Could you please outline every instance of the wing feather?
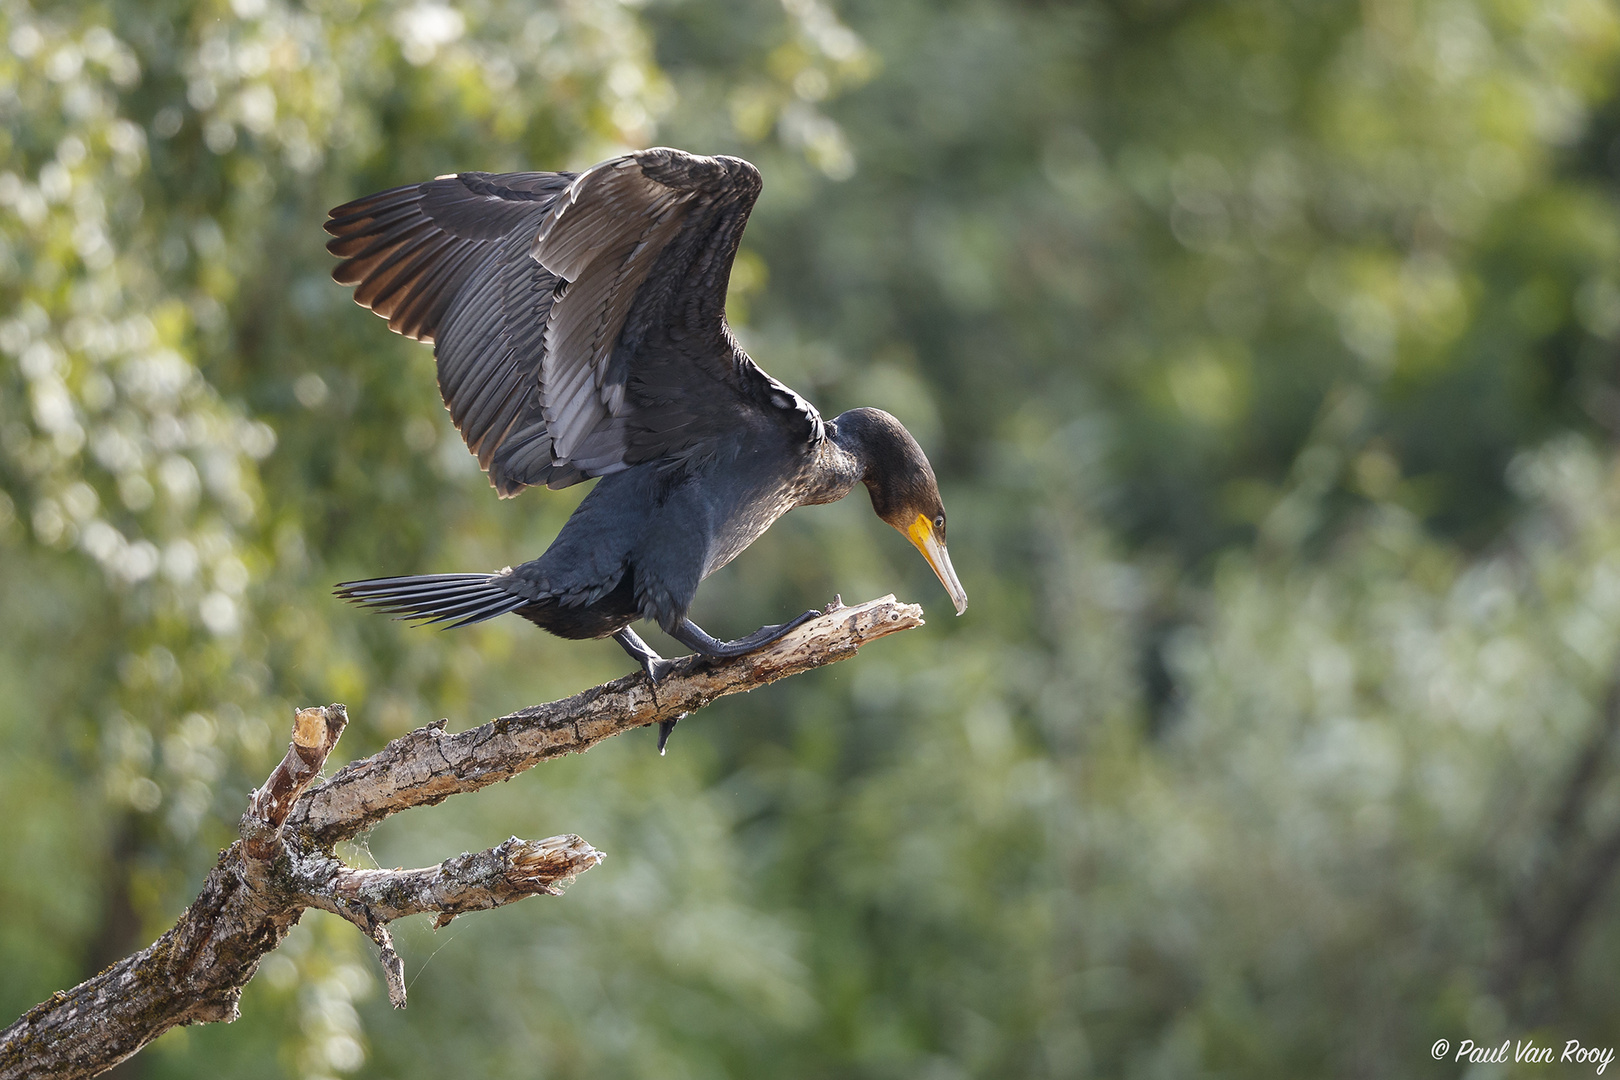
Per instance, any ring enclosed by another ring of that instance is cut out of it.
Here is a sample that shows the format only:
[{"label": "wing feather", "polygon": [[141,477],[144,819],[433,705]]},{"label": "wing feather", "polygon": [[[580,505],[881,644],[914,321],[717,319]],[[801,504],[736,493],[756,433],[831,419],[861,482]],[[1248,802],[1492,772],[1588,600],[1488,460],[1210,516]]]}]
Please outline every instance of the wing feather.
[{"label": "wing feather", "polygon": [[395,311],[414,294],[411,290],[399,291],[420,278],[423,271],[437,266],[441,257],[448,253],[454,245],[454,239],[422,230],[407,242],[390,249],[366,269],[366,279],[356,288],[354,296],[357,302],[392,320]]},{"label": "wing feather", "polygon": [[[326,228],[333,236],[328,249],[343,259],[332,276],[355,287],[355,300],[386,318],[394,331],[435,345],[441,393],[458,429],[485,469],[526,401],[537,394],[545,323],[559,280],[527,255],[535,230],[575,177],[568,173],[462,174],[370,195],[332,210]],[[497,485],[502,494],[514,494],[529,482],[510,479]]]},{"label": "wing feather", "polygon": [[475,248],[469,247],[448,255],[435,266],[427,268],[410,287],[411,295],[401,302],[391,317],[399,323],[399,331],[403,336],[420,339],[428,327],[437,327],[456,297],[450,286],[480,254]]}]

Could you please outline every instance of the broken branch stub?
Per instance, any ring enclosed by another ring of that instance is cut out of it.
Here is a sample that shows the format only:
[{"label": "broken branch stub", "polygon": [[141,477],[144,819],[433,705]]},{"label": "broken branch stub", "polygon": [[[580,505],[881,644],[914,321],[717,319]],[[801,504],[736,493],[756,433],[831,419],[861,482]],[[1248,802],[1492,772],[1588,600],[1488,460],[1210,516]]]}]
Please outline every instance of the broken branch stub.
[{"label": "broken branch stub", "polygon": [[348,722],[346,707],[340,703],[322,707],[301,708],[296,711],[290,745],[283,759],[274,769],[264,785],[253,793],[239,828],[246,853],[252,858],[265,860],[274,856],[287,817],[299,797],[320,772]]}]

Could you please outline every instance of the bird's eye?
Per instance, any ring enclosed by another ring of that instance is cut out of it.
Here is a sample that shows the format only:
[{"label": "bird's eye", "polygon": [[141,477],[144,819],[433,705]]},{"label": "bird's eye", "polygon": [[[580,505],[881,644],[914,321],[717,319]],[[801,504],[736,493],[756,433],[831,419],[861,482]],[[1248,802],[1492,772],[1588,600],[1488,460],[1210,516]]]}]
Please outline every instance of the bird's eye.
[{"label": "bird's eye", "polygon": [[946,522],[943,514],[942,514],[935,517],[933,524],[936,529],[943,530],[945,527]]}]

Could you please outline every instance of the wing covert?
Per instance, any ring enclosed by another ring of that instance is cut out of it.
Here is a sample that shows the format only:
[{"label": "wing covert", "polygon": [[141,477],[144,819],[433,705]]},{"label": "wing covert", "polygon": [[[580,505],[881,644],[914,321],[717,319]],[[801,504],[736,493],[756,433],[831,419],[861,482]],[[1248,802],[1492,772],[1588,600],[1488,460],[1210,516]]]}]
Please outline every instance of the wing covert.
[{"label": "wing covert", "polygon": [[434,343],[441,393],[462,436],[503,497],[535,483],[561,487],[664,455],[688,452],[723,429],[747,392],[739,384],[743,365],[757,373],[724,324],[725,292],[740,236],[761,187],[757,169],[741,159],[701,157],[662,147],[606,161],[582,173],[459,174],[375,194],[331,211],[329,249],[343,260],[332,275],[402,335]]},{"label": "wing covert", "polygon": [[[714,392],[713,380],[733,373],[735,347],[723,323],[725,292],[739,237],[761,188],[758,170],[740,158],[702,157],[667,148],[655,148],[601,163],[581,174],[547,214],[534,239],[532,254],[540,264],[569,283],[551,310],[541,377],[542,416],[552,435],[554,454],[593,475],[671,450],[670,440],[647,440],[644,410],[669,404],[671,390],[676,398]],[[683,338],[689,362],[653,396],[635,394],[635,369],[646,366],[649,332]]]}]

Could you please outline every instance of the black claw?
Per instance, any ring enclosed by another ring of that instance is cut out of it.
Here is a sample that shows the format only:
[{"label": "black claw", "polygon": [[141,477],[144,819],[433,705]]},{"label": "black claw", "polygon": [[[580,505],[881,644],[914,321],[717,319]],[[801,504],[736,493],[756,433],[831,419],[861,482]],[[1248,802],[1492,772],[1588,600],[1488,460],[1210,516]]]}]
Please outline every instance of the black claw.
[{"label": "black claw", "polygon": [[688,713],[682,713],[676,717],[659,723],[657,751],[660,756],[664,756],[669,738],[679,720],[685,717]]}]

